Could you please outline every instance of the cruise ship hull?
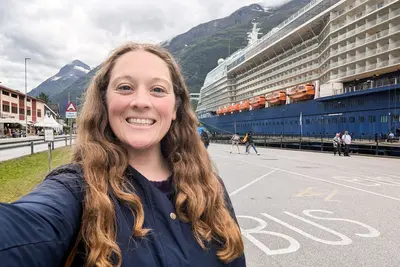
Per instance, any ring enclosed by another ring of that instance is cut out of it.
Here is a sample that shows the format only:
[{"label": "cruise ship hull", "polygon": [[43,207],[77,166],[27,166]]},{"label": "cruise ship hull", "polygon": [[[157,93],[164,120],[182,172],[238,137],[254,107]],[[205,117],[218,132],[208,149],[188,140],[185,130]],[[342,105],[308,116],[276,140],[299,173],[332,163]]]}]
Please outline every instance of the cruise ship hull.
[{"label": "cruise ship hull", "polygon": [[346,94],[284,105],[237,113],[227,115],[215,116],[199,119],[202,123],[210,132],[230,134],[236,132],[240,134],[250,131],[258,134],[277,135],[282,135],[325,136],[334,136],[335,133],[347,131],[354,134],[355,138],[373,138],[375,134],[386,134],[391,131],[400,135],[400,124],[399,120],[400,102],[400,84],[374,88],[363,91],[353,92]]}]

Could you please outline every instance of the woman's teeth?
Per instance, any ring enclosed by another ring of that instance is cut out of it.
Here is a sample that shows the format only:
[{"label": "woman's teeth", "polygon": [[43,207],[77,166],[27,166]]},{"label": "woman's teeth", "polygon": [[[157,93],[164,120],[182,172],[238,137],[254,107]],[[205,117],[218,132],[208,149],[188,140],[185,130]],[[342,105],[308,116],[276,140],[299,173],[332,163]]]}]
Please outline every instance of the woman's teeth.
[{"label": "woman's teeth", "polygon": [[151,119],[144,119],[132,118],[128,118],[127,121],[128,123],[136,125],[145,126],[149,126],[155,123],[155,121]]}]

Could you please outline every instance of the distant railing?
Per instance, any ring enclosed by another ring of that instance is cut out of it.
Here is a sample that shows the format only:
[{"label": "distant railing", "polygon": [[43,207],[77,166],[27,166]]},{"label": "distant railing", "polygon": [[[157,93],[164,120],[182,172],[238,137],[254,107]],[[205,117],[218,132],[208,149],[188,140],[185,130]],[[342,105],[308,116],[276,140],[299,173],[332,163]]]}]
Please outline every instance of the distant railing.
[{"label": "distant railing", "polygon": [[[304,136],[294,135],[280,135],[282,134],[270,135],[254,134],[253,139],[256,146],[287,149],[322,151],[333,151],[333,137],[325,135]],[[392,143],[379,137],[375,140],[375,136],[362,136],[362,138],[354,137],[352,143],[350,146],[350,151],[352,154],[377,155],[400,157],[400,143],[398,138],[395,138]],[[230,144],[231,134],[214,134],[210,137],[211,143]]]},{"label": "distant railing", "polygon": [[[21,140],[8,142],[0,143],[0,151],[24,147],[30,147],[31,149],[31,155],[35,153],[34,148],[34,146],[43,144],[47,144],[48,142],[44,140],[44,136],[42,139],[36,139],[32,140],[32,139],[25,140]],[[76,138],[75,134],[74,136],[70,136],[54,137],[54,141],[49,141],[51,142],[52,150],[55,148],[54,143],[57,142],[65,141],[65,146],[70,145],[72,145],[72,140],[73,140],[77,139]]]}]

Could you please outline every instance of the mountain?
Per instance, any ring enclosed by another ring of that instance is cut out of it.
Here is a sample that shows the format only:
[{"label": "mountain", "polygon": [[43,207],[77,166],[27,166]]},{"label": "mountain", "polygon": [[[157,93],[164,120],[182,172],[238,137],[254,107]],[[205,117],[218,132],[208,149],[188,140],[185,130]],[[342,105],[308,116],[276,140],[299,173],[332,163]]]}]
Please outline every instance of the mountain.
[{"label": "mountain", "polygon": [[79,106],[80,102],[79,98],[82,97],[82,93],[85,91],[91,80],[95,76],[96,72],[100,69],[101,65],[91,70],[85,75],[77,79],[71,84],[67,87],[61,92],[49,98],[52,103],[58,103],[60,106],[61,116],[65,116],[65,111],[68,104],[68,99],[70,99],[75,105]]},{"label": "mountain", "polygon": [[59,72],[42,83],[37,87],[31,90],[27,95],[38,97],[41,92],[46,93],[50,98],[60,93],[74,82],[80,78],[85,76],[89,72],[91,68],[80,60],[75,60],[61,68]]},{"label": "mountain", "polygon": [[[310,0],[292,0],[280,6],[270,7],[264,4],[254,4],[240,8],[229,16],[198,25],[188,31],[159,44],[167,49],[173,54],[180,66],[189,89],[193,93],[199,92],[202,86],[207,73],[217,66],[217,59],[227,57],[248,44],[248,33],[251,31],[255,22],[263,36],[301,8],[310,2]],[[95,74],[99,67],[97,67],[84,76],[78,79],[66,88],[64,91],[50,97],[51,102],[60,104],[61,111],[65,110],[68,99],[68,92],[71,96],[71,100],[76,102],[76,97],[80,97]]]},{"label": "mountain", "polygon": [[247,33],[252,31],[251,30],[255,21],[263,36],[277,26],[305,5],[311,0],[293,0],[275,8],[260,4],[254,4],[240,8],[229,16],[224,18],[211,21],[197,26],[185,33],[177,36],[164,45],[177,59],[180,65],[187,84],[191,92],[195,93],[199,92],[204,82],[205,77],[208,72],[217,66],[217,62],[219,58],[225,58],[239,49],[243,48],[248,44],[247,37]]}]

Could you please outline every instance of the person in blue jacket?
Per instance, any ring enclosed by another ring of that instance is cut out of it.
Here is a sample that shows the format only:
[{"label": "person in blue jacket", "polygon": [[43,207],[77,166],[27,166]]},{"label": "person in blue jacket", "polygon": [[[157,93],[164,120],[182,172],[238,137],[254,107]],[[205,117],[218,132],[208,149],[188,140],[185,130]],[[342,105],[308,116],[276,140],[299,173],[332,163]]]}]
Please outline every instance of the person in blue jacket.
[{"label": "person in blue jacket", "polygon": [[222,180],[215,172],[208,154],[196,130],[198,123],[189,103],[189,94],[178,66],[168,51],[157,45],[129,43],[116,49],[102,65],[89,85],[78,121],[77,139],[71,163],[54,169],[45,178],[32,192],[12,203],[0,203],[0,267],[94,266],[103,267],[113,266],[132,267],[215,267],[222,266],[241,267],[246,266],[242,237],[232,205]]}]

